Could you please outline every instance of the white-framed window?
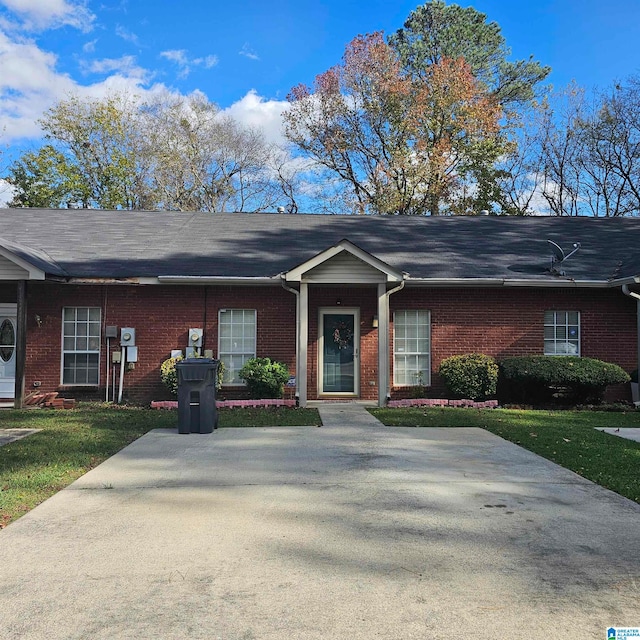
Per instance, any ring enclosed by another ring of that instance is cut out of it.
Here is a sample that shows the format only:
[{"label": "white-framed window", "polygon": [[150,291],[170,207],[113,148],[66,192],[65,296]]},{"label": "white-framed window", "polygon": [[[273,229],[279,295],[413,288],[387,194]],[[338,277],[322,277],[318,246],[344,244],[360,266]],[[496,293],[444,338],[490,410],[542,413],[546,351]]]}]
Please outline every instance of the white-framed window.
[{"label": "white-framed window", "polygon": [[401,386],[431,385],[430,369],[430,312],[425,310],[399,310],[394,312],[393,320],[394,370],[394,385]]},{"label": "white-framed window", "polygon": [[62,345],[62,385],[98,385],[100,365],[101,309],[96,307],[64,307],[63,312]]},{"label": "white-framed window", "polygon": [[580,313],[577,311],[562,311],[550,310],[544,312],[544,355],[569,355],[580,356]]},{"label": "white-framed window", "polygon": [[237,375],[246,361],[256,356],[256,310],[250,309],[223,309],[219,311],[218,338],[218,357],[224,364],[225,368],[223,384],[230,385],[239,385],[245,383]]}]

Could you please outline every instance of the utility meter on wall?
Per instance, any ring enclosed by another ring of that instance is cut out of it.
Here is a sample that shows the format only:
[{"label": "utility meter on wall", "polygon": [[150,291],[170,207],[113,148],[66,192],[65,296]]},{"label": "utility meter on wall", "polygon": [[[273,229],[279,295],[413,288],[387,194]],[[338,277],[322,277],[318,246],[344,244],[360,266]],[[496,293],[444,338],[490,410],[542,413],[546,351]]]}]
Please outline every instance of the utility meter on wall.
[{"label": "utility meter on wall", "polygon": [[192,347],[202,347],[203,329],[197,328],[189,328],[189,341],[187,346]]},{"label": "utility meter on wall", "polygon": [[121,346],[135,346],[135,328],[121,328]]}]

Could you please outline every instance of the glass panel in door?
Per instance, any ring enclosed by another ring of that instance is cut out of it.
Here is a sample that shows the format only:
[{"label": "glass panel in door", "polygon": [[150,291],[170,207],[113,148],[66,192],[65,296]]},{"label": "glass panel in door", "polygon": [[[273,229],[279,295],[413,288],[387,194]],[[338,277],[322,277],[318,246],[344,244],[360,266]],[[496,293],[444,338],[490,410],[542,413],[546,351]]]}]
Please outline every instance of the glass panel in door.
[{"label": "glass panel in door", "polygon": [[15,342],[16,338],[15,327],[15,319],[7,317],[0,317],[0,378],[13,378],[15,375]]},{"label": "glass panel in door", "polygon": [[323,320],[323,374],[322,393],[355,393],[354,340],[354,315],[349,313],[333,314],[326,313],[322,316]]}]

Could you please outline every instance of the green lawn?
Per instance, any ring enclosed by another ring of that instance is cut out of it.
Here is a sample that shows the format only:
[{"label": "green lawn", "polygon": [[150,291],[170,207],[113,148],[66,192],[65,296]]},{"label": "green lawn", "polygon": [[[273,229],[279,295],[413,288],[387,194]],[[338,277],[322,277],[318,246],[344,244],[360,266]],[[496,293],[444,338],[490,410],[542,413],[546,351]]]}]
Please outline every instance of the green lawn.
[{"label": "green lawn", "polygon": [[[0,448],[0,529],[25,513],[148,431],[155,428],[175,428],[177,424],[177,412],[136,408],[122,408],[88,405],[80,405],[77,410],[49,410],[39,409],[18,411],[6,410],[0,411],[0,428],[34,428],[43,431]],[[317,410],[278,408],[225,410],[220,411],[220,427],[260,426],[317,425],[320,421]]]},{"label": "green lawn", "polygon": [[596,431],[597,427],[640,428],[640,412],[558,411],[511,410],[484,410],[449,408],[399,408],[395,409],[371,409],[371,413],[385,424],[393,426],[432,427],[480,427],[521,446],[579,474],[588,479],[640,503],[640,443]]}]

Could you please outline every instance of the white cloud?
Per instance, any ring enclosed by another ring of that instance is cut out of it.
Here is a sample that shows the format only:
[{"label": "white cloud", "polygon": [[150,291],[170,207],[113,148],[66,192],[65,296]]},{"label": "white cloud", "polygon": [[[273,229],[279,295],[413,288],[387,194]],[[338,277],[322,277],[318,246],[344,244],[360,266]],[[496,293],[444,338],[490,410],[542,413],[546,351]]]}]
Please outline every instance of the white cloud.
[{"label": "white cloud", "polygon": [[135,45],[140,47],[140,42],[138,36],[121,25],[117,25],[115,31],[116,35],[122,39]]},{"label": "white cloud", "polygon": [[117,73],[127,77],[140,79],[142,81],[148,80],[150,76],[149,72],[136,64],[136,60],[135,56],[123,56],[119,58],[108,58],[90,61],[83,61],[81,67],[86,71],[91,73],[102,74]]},{"label": "white cloud", "polygon": [[191,72],[193,66],[201,66],[209,70],[218,63],[218,57],[214,55],[210,55],[203,57],[192,59],[189,58],[187,51],[183,49],[177,50],[167,50],[160,53],[160,56],[172,62],[178,66],[178,78],[186,78]]},{"label": "white cloud", "polygon": [[240,55],[256,61],[260,60],[260,58],[254,50],[250,47],[248,43],[245,43],[242,48],[238,53]]},{"label": "white cloud", "polygon": [[15,188],[3,179],[0,179],[0,207],[6,207],[13,197],[15,192]]},{"label": "white cloud", "polygon": [[82,49],[84,53],[94,53],[95,51],[97,41],[98,43],[98,38],[88,42],[83,45]]},{"label": "white cloud", "polygon": [[95,72],[112,74],[99,82],[83,86],[66,74],[57,71],[57,56],[41,49],[33,41],[12,39],[0,31],[0,58],[2,62],[2,72],[0,76],[0,141],[7,143],[24,139],[38,139],[43,134],[37,122],[46,110],[62,99],[75,94],[81,97],[101,98],[113,91],[126,92],[143,97],[167,89],[162,85],[146,86],[151,75],[137,65],[133,57],[95,61]]},{"label": "white cloud", "polygon": [[0,0],[0,5],[4,5],[21,21],[20,28],[29,31],[39,31],[66,26],[70,26],[86,32],[91,30],[95,16],[87,7],[85,2],[70,0]]},{"label": "white cloud", "polygon": [[184,66],[188,64],[188,59],[187,55],[186,50],[182,49],[183,50],[167,50],[160,53],[160,56],[169,60],[175,63],[180,66]]},{"label": "white cloud", "polygon": [[211,55],[201,58],[197,58],[193,60],[193,64],[198,66],[202,66],[207,69],[209,69],[217,65],[219,61],[218,57],[215,55]]},{"label": "white cloud", "polygon": [[269,100],[259,95],[255,90],[250,90],[244,97],[223,111],[243,124],[260,128],[264,131],[267,141],[281,145],[285,143],[283,128],[282,114],[288,107],[288,101]]}]

